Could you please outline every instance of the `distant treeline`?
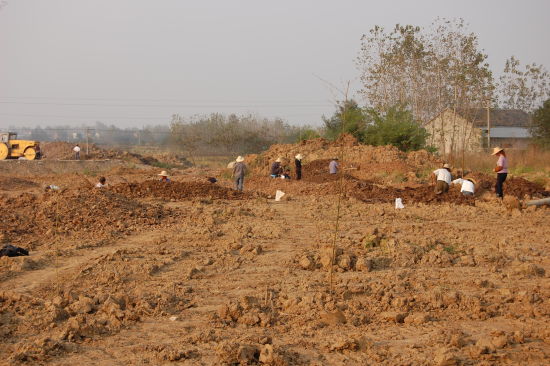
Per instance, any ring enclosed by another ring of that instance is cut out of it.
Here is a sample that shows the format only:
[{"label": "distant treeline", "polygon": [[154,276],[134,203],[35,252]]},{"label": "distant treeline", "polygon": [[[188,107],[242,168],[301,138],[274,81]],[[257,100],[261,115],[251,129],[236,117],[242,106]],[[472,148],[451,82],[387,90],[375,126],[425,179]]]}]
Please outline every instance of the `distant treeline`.
[{"label": "distant treeline", "polygon": [[18,138],[42,141],[63,141],[71,143],[94,143],[100,145],[115,146],[149,145],[193,154],[217,155],[258,153],[277,143],[293,143],[303,139],[319,136],[320,131],[307,127],[292,126],[280,119],[263,118],[255,115],[215,114],[185,118],[174,114],[169,124],[165,125],[144,126],[143,128],[123,128],[98,122],[93,125],[77,127],[65,126],[28,128],[11,127],[9,131],[18,132]]}]

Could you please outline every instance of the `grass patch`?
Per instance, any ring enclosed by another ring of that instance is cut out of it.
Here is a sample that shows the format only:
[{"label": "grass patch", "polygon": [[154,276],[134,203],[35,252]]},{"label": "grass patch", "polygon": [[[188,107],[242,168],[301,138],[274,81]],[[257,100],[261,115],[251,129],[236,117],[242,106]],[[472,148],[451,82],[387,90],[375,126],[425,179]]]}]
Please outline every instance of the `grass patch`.
[{"label": "grass patch", "polygon": [[443,250],[450,254],[454,254],[456,253],[456,249],[452,246],[447,246],[443,247]]},{"label": "grass patch", "polygon": [[394,172],[390,175],[390,179],[392,183],[401,183],[406,181],[407,180],[405,175],[402,173],[398,172]]},{"label": "grass patch", "polygon": [[516,167],[510,170],[512,174],[517,175],[527,174],[535,172],[537,170],[532,166],[518,166],[520,167]]},{"label": "grass patch", "polygon": [[83,171],[83,175],[94,177],[96,177],[98,173],[97,172],[97,171],[89,169],[90,168],[85,168]]}]

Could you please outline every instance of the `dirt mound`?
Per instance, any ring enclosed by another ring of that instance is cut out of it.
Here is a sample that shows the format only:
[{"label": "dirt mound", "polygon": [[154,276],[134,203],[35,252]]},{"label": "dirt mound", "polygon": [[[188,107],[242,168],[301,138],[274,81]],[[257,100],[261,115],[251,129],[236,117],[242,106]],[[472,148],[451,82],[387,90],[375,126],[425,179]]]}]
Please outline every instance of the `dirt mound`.
[{"label": "dirt mound", "polygon": [[199,182],[175,182],[165,183],[158,181],[147,181],[139,183],[126,183],[116,185],[110,188],[114,192],[130,197],[144,198],[148,198],[152,197],[170,200],[177,200],[197,198],[225,199],[230,200],[251,198],[251,194],[238,191],[215,184]]},{"label": "dirt mound", "polygon": [[434,191],[434,187],[429,185],[425,185],[413,188],[411,187],[403,188],[385,187],[372,182],[359,182],[349,195],[354,197],[362,201],[370,203],[390,203],[394,202],[396,198],[401,198],[405,204],[413,202],[418,203],[424,203],[429,204],[447,202],[457,204],[473,205],[475,200],[471,197],[467,197],[460,193],[458,186],[452,186],[447,194],[436,195]]},{"label": "dirt mound", "polygon": [[[74,158],[74,151],[73,153],[74,144],[56,141],[57,142],[41,142],[41,148],[42,154],[44,159],[55,160],[68,160]],[[89,155],[86,154],[86,147],[82,145],[81,159],[86,160],[86,159],[115,158],[116,153],[107,151],[98,147],[94,144],[89,144]]]},{"label": "dirt mound", "polygon": [[336,181],[339,179],[340,175],[336,174],[329,174],[329,164],[332,159],[318,159],[304,165],[303,170],[303,176],[302,178],[304,181],[316,183],[323,183],[327,182]]},{"label": "dirt mound", "polygon": [[320,138],[306,141],[296,144],[285,144],[273,145],[266,151],[258,155],[250,155],[245,158],[254,174],[268,174],[270,164],[278,158],[283,158],[283,165],[289,165],[290,169],[294,169],[294,156],[299,153],[304,155],[303,163],[304,167],[303,172],[305,177],[308,169],[306,165],[314,163],[310,168],[316,169],[318,164],[322,165],[326,162],[327,167],[322,167],[324,171],[328,170],[328,159],[341,156],[343,150],[344,156],[341,162],[342,167],[350,168],[349,174],[359,179],[372,179],[381,174],[401,174],[405,175],[410,172],[414,172],[429,167],[437,166],[439,162],[435,156],[425,151],[418,151],[405,153],[393,146],[378,146],[360,145],[352,136],[345,136],[335,141],[331,141]]},{"label": "dirt mound", "polygon": [[159,206],[143,204],[111,192],[97,189],[83,189],[60,192],[54,192],[46,194],[41,197],[30,194],[24,194],[14,198],[0,197],[0,204],[4,207],[11,207],[4,214],[0,224],[0,230],[14,243],[27,243],[34,247],[55,237],[68,237],[89,240],[97,240],[119,236],[151,226],[159,224],[162,218],[170,215],[169,211]]},{"label": "dirt mound", "polygon": [[[459,185],[451,185],[449,192],[441,195],[436,195],[434,191],[434,187],[430,185],[423,185],[415,187],[399,188],[387,187],[379,185],[373,182],[366,181],[358,183],[350,193],[350,195],[363,201],[368,202],[394,202],[396,197],[402,198],[404,202],[433,203],[449,202],[451,203],[473,205],[475,200],[471,197],[463,196],[460,192]],[[550,192],[546,192],[542,186],[538,184],[519,177],[512,177],[505,182],[505,195],[512,196],[518,198],[548,196]],[[493,189],[495,183],[495,179],[483,173],[476,173],[469,175],[477,180],[476,197],[481,196],[485,191]]]},{"label": "dirt mound", "polygon": [[[153,157],[145,156],[135,153],[113,149],[105,149],[93,144],[89,144],[89,154],[85,154],[86,148],[83,147],[80,155],[82,160],[95,160],[118,159],[125,160],[134,163],[139,163],[147,165],[158,165],[162,163],[159,160]],[[45,142],[40,144],[44,160],[69,160],[74,159],[73,149],[74,145],[66,142]],[[171,157],[171,162],[178,165],[187,166],[191,165],[186,159]]]},{"label": "dirt mound", "polygon": [[[549,196],[550,192],[546,191],[543,186],[520,177],[508,177],[504,184],[504,194],[513,196],[523,200],[526,197],[542,197]],[[469,176],[474,178],[477,182],[476,188],[479,195],[485,191],[494,191],[494,189],[496,178],[487,174],[481,173],[471,173]]]}]

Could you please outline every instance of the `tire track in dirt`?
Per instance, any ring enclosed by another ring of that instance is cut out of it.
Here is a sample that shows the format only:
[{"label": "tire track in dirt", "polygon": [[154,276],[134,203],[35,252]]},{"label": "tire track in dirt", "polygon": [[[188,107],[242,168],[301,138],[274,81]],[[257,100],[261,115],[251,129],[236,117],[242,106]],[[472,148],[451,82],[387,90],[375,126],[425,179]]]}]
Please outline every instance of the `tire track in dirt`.
[{"label": "tire track in dirt", "polygon": [[[87,263],[93,262],[98,258],[104,255],[113,253],[117,250],[123,248],[129,249],[138,247],[144,241],[151,240],[164,234],[162,230],[158,229],[151,232],[144,232],[118,240],[114,244],[97,248],[77,250],[76,255],[54,259],[43,268],[24,272],[12,278],[8,281],[0,282],[0,291],[9,291],[29,294],[38,287],[57,282],[59,282],[73,271]],[[55,251],[34,251],[28,258],[32,259],[50,254],[55,255]]]},{"label": "tire track in dirt", "polygon": [[[201,328],[212,328],[212,317],[220,306],[231,300],[236,300],[244,296],[256,295],[260,299],[267,289],[276,287],[291,289],[294,285],[295,278],[288,276],[288,267],[284,264],[291,261],[305,246],[310,247],[313,239],[311,233],[318,231],[318,225],[304,217],[299,202],[283,202],[269,205],[277,212],[273,220],[285,226],[292,235],[290,239],[263,239],[253,242],[265,248],[262,254],[244,262],[237,268],[186,281],[196,294],[197,304],[181,313],[176,321],[171,321],[168,316],[145,319],[113,335],[94,340],[89,343],[81,344],[78,354],[70,354],[60,359],[52,360],[54,365],[65,365],[98,362],[98,353],[107,353],[110,359],[104,357],[98,365],[137,364],[145,364],[142,352],[129,353],[128,348],[139,350],[159,344],[166,348],[177,347],[181,339],[191,333],[201,332]],[[174,265],[157,275],[151,281],[157,283],[167,283],[180,281],[185,275],[187,269],[180,265]],[[215,364],[217,360],[215,353],[215,346],[207,342],[200,347],[208,347],[200,352],[200,364]],[[250,329],[250,334],[273,333],[271,329]],[[115,361],[122,359],[127,363],[122,363]]]}]

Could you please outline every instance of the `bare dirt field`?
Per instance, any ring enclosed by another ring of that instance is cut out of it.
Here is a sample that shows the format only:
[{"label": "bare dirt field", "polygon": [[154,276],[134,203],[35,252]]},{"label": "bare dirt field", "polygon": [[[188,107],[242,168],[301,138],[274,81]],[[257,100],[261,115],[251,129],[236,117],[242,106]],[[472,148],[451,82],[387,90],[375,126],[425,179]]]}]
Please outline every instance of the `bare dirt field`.
[{"label": "bare dirt field", "polygon": [[[264,154],[246,157],[252,173],[245,180],[245,193],[235,192],[226,172],[174,168],[169,187],[155,181],[158,168],[120,161],[74,163],[54,161],[0,163],[1,241],[29,249],[30,257],[0,257],[0,365],[494,365],[545,365],[550,363],[550,302],[549,207],[507,206],[492,197],[492,177],[477,172],[478,190],[475,198],[463,198],[454,186],[446,197],[435,196],[420,172],[437,166],[438,160],[423,151],[408,155],[390,148],[361,147],[345,141],[349,157],[342,162],[343,179],[331,177],[322,168],[339,147],[319,140],[311,145],[274,146]],[[269,179],[266,166],[284,151],[289,161],[295,152],[305,153],[303,181]],[[505,193],[516,200],[545,197],[545,187],[517,177],[510,177]],[[107,176],[107,189],[92,188],[98,176]],[[281,203],[272,200],[277,188],[287,193]],[[45,184],[58,184],[62,190],[44,193]],[[393,200],[401,196],[406,209],[395,210]],[[333,257],[333,243],[339,202],[340,216]],[[395,171],[405,178],[396,183],[389,183]],[[206,177],[214,175],[220,180],[215,184],[208,183]]]}]

